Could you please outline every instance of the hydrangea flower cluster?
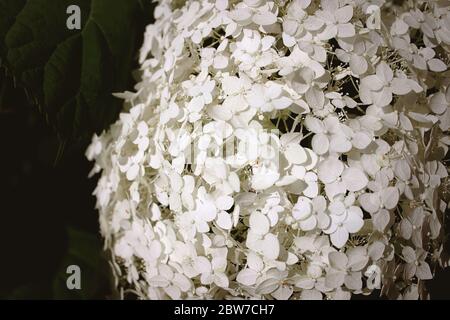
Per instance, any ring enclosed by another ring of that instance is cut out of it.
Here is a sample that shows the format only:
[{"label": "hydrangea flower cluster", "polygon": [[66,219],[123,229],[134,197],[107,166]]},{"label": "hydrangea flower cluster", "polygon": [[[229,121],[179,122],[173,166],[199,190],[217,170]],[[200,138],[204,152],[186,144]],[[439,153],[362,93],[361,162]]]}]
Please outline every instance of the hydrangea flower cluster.
[{"label": "hydrangea flower cluster", "polygon": [[450,73],[447,69],[450,50],[450,5],[448,1],[320,0],[159,0],[155,12],[156,22],[148,27],[140,54],[141,78],[134,91],[117,95],[127,101],[119,119],[106,133],[94,137],[86,156],[96,162],[92,174],[102,172],[95,192],[101,227],[118,285],[124,293],[133,293],[142,299],[349,299],[354,294],[371,294],[374,290],[391,299],[428,298],[424,280],[432,279],[436,266],[445,267],[448,261],[443,249],[445,214],[450,191],[446,156],[450,142]]}]

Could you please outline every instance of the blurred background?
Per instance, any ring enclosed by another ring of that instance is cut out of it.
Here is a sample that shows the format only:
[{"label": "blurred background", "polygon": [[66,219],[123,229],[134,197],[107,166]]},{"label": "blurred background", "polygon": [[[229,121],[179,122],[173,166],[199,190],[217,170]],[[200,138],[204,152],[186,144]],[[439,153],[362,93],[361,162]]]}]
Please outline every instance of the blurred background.
[{"label": "blurred background", "polygon": [[[98,177],[88,178],[88,174],[92,166],[85,158],[84,153],[89,141],[90,132],[79,139],[64,140],[55,130],[55,126],[50,124],[45,112],[41,112],[18,76],[7,65],[0,68],[0,243],[0,299],[112,299],[117,298],[102,240],[99,234],[98,215],[95,209],[95,198],[92,196]],[[450,299],[450,270],[442,271],[438,270],[435,279],[428,283],[432,299]],[[125,84],[119,90],[132,89],[134,81],[131,77],[131,71],[137,68],[135,59],[146,25],[152,21],[152,9],[146,8],[136,29],[135,49],[132,58],[133,63]],[[70,265],[78,265],[81,269],[81,290],[68,290],[66,286],[67,273],[66,268]],[[118,3],[126,0],[110,1],[112,11]],[[369,297],[356,297],[356,299],[377,299],[377,293]],[[0,0],[0,6],[12,2],[8,0]],[[0,24],[0,41],[2,37],[1,30],[4,19]],[[30,0],[27,2],[39,2],[44,3],[49,0],[36,1]],[[82,0],[75,2],[90,3]],[[21,0],[22,5],[28,1]]]}]

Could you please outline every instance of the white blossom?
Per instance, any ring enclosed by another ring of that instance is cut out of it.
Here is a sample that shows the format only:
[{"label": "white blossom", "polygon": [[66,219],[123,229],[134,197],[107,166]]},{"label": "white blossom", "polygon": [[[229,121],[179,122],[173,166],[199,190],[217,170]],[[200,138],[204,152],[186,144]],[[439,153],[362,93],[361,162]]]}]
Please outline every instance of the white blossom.
[{"label": "white blossom", "polygon": [[450,50],[450,5],[444,1],[405,1],[401,4],[375,1],[301,0],[284,1],[262,0],[192,0],[182,1],[158,0],[155,12],[155,23],[147,27],[139,56],[140,72],[135,91],[115,95],[125,100],[122,112],[110,129],[94,137],[85,155],[95,163],[91,175],[101,173],[95,191],[101,231],[111,255],[111,263],[119,288],[145,299],[350,299],[352,295],[372,293],[376,288],[389,299],[414,299],[427,296],[425,281],[433,277],[436,267],[449,265],[443,247],[449,185],[446,158],[450,144],[450,76],[447,70]]}]

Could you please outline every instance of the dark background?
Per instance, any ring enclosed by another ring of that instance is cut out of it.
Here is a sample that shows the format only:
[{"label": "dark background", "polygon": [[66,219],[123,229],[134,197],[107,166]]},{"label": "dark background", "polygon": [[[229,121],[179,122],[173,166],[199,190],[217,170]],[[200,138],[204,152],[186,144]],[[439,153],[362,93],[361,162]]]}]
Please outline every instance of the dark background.
[{"label": "dark background", "polygon": [[[33,105],[30,105],[22,89],[13,87],[13,83],[3,72],[0,78],[1,93],[0,98],[0,227],[0,298],[105,298],[111,294],[108,276],[108,268],[103,257],[102,246],[95,208],[95,198],[91,195],[96,183],[96,178],[88,179],[88,174],[92,165],[84,158],[85,141],[66,147],[62,156],[58,157],[61,145],[56,136]],[[82,291],[67,291],[65,282],[67,265],[76,264],[80,266],[82,271]]]},{"label": "dark background", "polygon": [[[4,68],[0,69],[0,299],[109,299],[118,297],[111,278],[107,261],[107,255],[102,249],[102,240],[99,234],[98,215],[95,209],[95,199],[92,195],[98,177],[88,179],[88,174],[92,166],[85,158],[84,153],[89,141],[85,139],[67,144],[62,143],[43,115],[27,96],[26,92]],[[432,299],[450,299],[450,271],[437,271],[436,278],[428,283]],[[73,264],[80,265],[82,273],[82,289],[70,291],[66,287],[66,267]],[[358,299],[377,298],[375,294],[369,297],[354,297]],[[127,87],[132,88],[133,80]],[[145,31],[143,24],[141,35]]]}]

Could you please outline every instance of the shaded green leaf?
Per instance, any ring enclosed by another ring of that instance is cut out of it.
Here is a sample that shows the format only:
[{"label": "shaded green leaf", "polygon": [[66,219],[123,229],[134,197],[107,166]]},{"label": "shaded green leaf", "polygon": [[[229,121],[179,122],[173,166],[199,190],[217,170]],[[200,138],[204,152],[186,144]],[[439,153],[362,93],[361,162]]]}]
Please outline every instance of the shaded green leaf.
[{"label": "shaded green leaf", "polygon": [[[66,255],[62,260],[60,269],[53,282],[53,299],[91,299],[105,294],[109,285],[109,276],[110,274],[108,265],[104,257],[100,239],[96,236],[73,228],[68,228],[68,249]],[[81,273],[81,289],[68,290],[67,286],[67,280],[70,274],[67,274],[67,266],[74,265],[80,267]]]},{"label": "shaded green leaf", "polygon": [[[95,132],[100,132],[116,119],[121,107],[121,101],[113,97],[111,93],[125,91],[131,85],[131,71],[145,26],[149,22],[151,14],[146,0],[0,0],[0,56],[19,84],[25,88],[63,140],[88,138]],[[68,5],[78,5],[81,10],[82,30],[69,30],[66,26],[66,21],[69,16],[66,12]]]}]

